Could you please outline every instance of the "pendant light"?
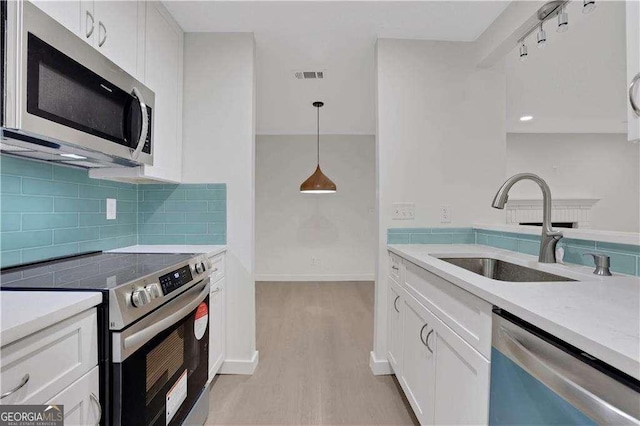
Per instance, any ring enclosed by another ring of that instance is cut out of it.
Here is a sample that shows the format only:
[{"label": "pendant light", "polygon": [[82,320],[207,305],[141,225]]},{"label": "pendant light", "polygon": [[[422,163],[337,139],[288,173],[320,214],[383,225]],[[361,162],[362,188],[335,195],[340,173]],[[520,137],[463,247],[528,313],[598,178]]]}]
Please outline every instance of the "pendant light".
[{"label": "pendant light", "polygon": [[319,163],[319,110],[324,104],[323,102],[317,101],[312,104],[317,108],[317,167],[314,173],[300,185],[300,192],[305,193],[313,193],[317,194],[328,193],[336,193],[336,184],[330,179],[321,171]]}]

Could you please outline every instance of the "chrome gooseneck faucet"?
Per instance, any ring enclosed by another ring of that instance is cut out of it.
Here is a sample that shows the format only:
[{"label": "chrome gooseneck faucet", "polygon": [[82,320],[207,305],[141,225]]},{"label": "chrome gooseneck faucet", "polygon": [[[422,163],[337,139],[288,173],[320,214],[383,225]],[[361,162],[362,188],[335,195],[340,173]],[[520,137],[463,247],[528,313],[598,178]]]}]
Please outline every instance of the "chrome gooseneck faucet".
[{"label": "chrome gooseneck faucet", "polygon": [[508,192],[515,183],[522,180],[531,180],[537,183],[543,194],[543,220],[541,241],[539,257],[539,262],[544,263],[556,263],[555,249],[558,242],[563,236],[561,232],[553,230],[551,224],[551,206],[552,202],[550,189],[547,183],[537,175],[530,173],[520,173],[509,178],[501,187],[496,194],[492,203],[492,207],[499,209],[504,209],[508,199]]}]

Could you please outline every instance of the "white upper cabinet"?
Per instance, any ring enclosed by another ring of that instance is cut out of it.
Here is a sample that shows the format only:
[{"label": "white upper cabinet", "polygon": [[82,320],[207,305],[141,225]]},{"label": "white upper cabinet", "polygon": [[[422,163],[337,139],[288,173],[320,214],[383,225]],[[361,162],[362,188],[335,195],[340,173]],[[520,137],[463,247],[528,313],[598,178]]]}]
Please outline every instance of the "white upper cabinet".
[{"label": "white upper cabinet", "polygon": [[130,74],[139,78],[137,71],[137,65],[139,58],[138,46],[139,28],[139,18],[142,18],[144,11],[144,3],[133,1],[94,1],[93,6],[94,29],[92,34],[93,44],[100,52]]},{"label": "white upper cabinet", "polygon": [[36,6],[71,31],[77,35],[81,35],[81,26],[82,2],[78,0],[74,1],[57,1],[37,0],[31,2]]},{"label": "white upper cabinet", "polygon": [[134,168],[103,168],[90,170],[89,175],[94,178],[98,178],[140,183],[151,182],[169,182],[180,183],[182,176],[182,78],[183,56],[183,31],[160,2],[139,2],[144,11],[144,18],[140,24],[139,56],[136,74],[139,80],[155,93],[155,101],[152,119],[153,155],[153,166],[144,165]]},{"label": "white upper cabinet", "polygon": [[144,166],[144,173],[147,177],[176,182],[181,182],[182,165],[182,84],[183,32],[163,6],[158,2],[147,2],[146,20],[144,84],[155,92],[155,105],[153,129],[154,146],[153,157],[153,166]]},{"label": "white upper cabinet", "polygon": [[144,2],[130,1],[108,1],[74,0],[56,1],[39,0],[32,2],[47,14],[93,46],[113,62],[130,74],[138,78],[138,63],[141,59],[138,46],[141,39],[143,27],[139,24],[144,18]]},{"label": "white upper cabinet", "polygon": [[[640,141],[640,1],[626,1],[626,17],[627,45],[627,70],[629,97],[627,101],[628,111],[628,140],[637,142]],[[636,110],[632,105],[633,101]],[[633,88],[629,87],[634,84]]]}]

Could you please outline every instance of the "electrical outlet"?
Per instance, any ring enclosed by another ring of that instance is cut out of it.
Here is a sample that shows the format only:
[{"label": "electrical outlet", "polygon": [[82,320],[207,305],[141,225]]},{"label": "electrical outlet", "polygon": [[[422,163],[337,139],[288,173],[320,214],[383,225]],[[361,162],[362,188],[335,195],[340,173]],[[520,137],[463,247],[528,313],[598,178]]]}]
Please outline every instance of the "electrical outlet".
[{"label": "electrical outlet", "polygon": [[106,201],[106,219],[109,220],[115,220],[116,218],[116,209],[117,211],[116,199],[107,198]]},{"label": "electrical outlet", "polygon": [[440,222],[443,223],[451,223],[452,219],[452,209],[450,205],[442,205],[441,207],[440,218]]},{"label": "electrical outlet", "polygon": [[312,257],[311,258],[311,265],[317,265],[318,263],[318,258],[314,256]]},{"label": "electrical outlet", "polygon": [[415,203],[407,203],[401,202],[403,203],[392,203],[393,210],[392,219],[395,220],[411,220],[415,219]]}]

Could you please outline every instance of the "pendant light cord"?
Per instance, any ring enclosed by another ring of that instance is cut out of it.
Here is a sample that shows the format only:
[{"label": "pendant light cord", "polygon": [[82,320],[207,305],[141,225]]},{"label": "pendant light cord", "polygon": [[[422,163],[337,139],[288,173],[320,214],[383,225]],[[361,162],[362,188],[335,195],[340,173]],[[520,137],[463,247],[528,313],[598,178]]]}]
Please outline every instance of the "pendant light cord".
[{"label": "pendant light cord", "polygon": [[317,107],[317,164],[319,167],[319,113],[320,107]]}]

